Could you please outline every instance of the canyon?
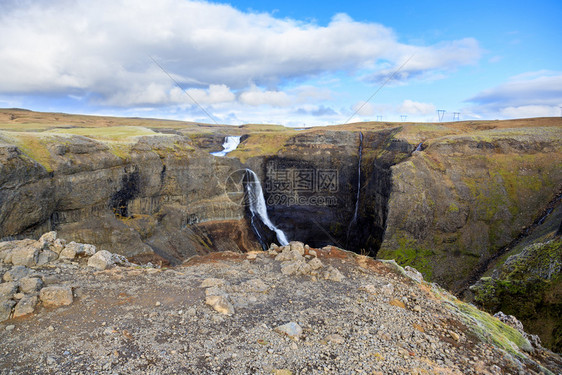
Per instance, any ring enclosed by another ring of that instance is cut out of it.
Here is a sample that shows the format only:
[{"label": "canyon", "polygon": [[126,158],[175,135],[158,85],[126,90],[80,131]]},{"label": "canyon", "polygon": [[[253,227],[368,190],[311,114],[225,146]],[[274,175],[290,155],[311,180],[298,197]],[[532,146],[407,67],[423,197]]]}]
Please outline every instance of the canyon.
[{"label": "canyon", "polygon": [[[478,292],[468,288],[500,267],[523,246],[509,246],[536,227],[543,228],[535,241],[559,241],[558,229],[562,183],[562,118],[541,118],[499,121],[474,121],[447,123],[359,123],[297,130],[275,125],[222,126],[174,121],[69,115],[6,109],[0,111],[0,240],[35,238],[53,229],[69,241],[91,244],[125,256],[133,261],[177,265],[194,256],[219,251],[249,252],[268,248],[270,243],[279,243],[279,234],[262,220],[253,221],[252,209],[245,198],[246,170],[252,171],[262,187],[269,221],[291,241],[298,240],[316,248],[331,245],[416,268],[424,277],[470,300],[478,301]],[[546,313],[553,322],[560,321],[560,260],[553,258],[555,272],[549,275],[549,294],[539,303],[549,305]],[[561,326],[555,324],[540,336],[553,348],[560,348]],[[222,150],[226,137],[239,136],[240,145],[225,155],[211,155]],[[545,316],[535,315],[522,322],[529,325]]]}]

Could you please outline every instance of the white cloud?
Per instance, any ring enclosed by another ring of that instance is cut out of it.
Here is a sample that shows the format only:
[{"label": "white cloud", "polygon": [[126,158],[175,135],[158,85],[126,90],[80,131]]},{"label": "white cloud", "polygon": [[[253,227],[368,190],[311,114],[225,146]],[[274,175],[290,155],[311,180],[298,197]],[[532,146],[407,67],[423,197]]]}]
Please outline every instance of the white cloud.
[{"label": "white cloud", "polygon": [[371,116],[375,113],[375,109],[373,105],[373,104],[364,101],[360,101],[353,106],[353,113],[356,113],[357,116]]},{"label": "white cloud", "polygon": [[[200,1],[178,0],[100,0],[93,2],[85,0],[58,0],[34,2],[9,0],[0,6],[0,68],[0,94],[36,94],[85,96],[95,98],[100,104],[113,106],[176,105],[190,101],[151,60],[151,55],[202,104],[227,103],[237,101],[234,92],[243,92],[239,96],[241,103],[253,106],[265,105],[286,106],[296,94],[279,91],[278,82],[290,80],[301,80],[327,72],[367,72],[372,80],[384,76],[414,52],[415,56],[399,75],[402,80],[414,77],[435,77],[450,69],[476,61],[480,55],[480,49],[475,39],[463,39],[426,47],[413,46],[400,43],[392,30],[380,24],[358,22],[343,14],[337,15],[325,26],[289,19],[280,19],[265,13],[244,13],[230,6]],[[388,61],[389,69],[380,68],[380,61]],[[256,90],[255,86],[269,88]]]},{"label": "white cloud", "polygon": [[428,103],[416,102],[408,99],[403,101],[403,103],[398,107],[398,112],[402,114],[421,115],[435,114],[436,109],[435,105]]},{"label": "white cloud", "polygon": [[541,71],[525,73],[514,77],[507,82],[496,87],[485,90],[466,101],[476,104],[469,110],[493,117],[513,118],[522,117],[555,116],[559,114],[559,107],[562,106],[562,74],[548,71]]},{"label": "white cloud", "polygon": [[287,106],[291,104],[291,99],[285,92],[277,91],[265,91],[255,86],[253,86],[248,90],[240,94],[239,99],[241,103],[246,104],[251,106],[255,106],[268,105],[282,107]]}]

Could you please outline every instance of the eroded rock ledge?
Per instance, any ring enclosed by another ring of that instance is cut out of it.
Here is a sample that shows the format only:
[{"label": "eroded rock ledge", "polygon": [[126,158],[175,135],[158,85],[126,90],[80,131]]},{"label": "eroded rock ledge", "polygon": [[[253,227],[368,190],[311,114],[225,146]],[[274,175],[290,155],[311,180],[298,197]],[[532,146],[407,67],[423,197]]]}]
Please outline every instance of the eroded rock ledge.
[{"label": "eroded rock ledge", "polygon": [[512,327],[468,304],[463,303],[436,285],[427,283],[414,268],[403,269],[392,261],[379,261],[333,247],[312,248],[296,241],[287,246],[245,254],[224,252],[192,257],[181,266],[173,268],[149,268],[125,263],[100,270],[88,265],[99,251],[90,257],[53,260],[46,264],[31,266],[32,272],[44,274],[43,281],[56,276],[58,285],[72,289],[72,303],[53,308],[44,303],[31,314],[0,323],[0,373],[11,372],[44,374],[81,372],[107,374],[161,373],[242,374],[250,372],[288,374],[368,372],[378,374],[395,373],[518,374],[558,373],[562,368],[562,359],[528,338],[512,318],[501,316]]}]

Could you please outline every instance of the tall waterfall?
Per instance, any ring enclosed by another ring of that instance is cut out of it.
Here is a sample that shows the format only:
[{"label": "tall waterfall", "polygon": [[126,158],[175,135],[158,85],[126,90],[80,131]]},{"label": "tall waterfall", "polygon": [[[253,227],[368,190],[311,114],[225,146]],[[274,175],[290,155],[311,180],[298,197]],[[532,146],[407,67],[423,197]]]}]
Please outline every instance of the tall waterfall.
[{"label": "tall waterfall", "polygon": [[[277,239],[280,245],[287,245],[288,241],[283,231],[277,228],[270,220],[267,213],[267,208],[263,193],[261,184],[257,175],[251,169],[246,169],[246,174],[247,182],[245,187],[246,189],[250,211],[252,215],[252,221],[257,215],[264,225],[265,225],[276,234]],[[258,237],[262,237],[256,229]]]},{"label": "tall waterfall", "polygon": [[358,152],[358,171],[357,190],[355,206],[354,214],[352,219],[348,227],[347,236],[349,239],[349,234],[352,226],[357,223],[357,219],[359,207],[360,198],[361,182],[361,167],[362,157],[363,139],[363,135],[360,131],[360,142]]},{"label": "tall waterfall", "polygon": [[240,143],[241,136],[227,136],[224,141],[223,146],[222,144],[223,150],[221,151],[211,153],[211,155],[222,157],[226,156],[229,152],[233,151],[237,148]]}]

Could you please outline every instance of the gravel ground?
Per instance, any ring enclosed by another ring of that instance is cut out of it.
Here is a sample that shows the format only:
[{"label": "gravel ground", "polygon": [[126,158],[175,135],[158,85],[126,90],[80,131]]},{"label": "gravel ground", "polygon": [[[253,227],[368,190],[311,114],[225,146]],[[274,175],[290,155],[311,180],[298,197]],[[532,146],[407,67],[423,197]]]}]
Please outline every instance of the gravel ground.
[{"label": "gravel ground", "polygon": [[161,269],[133,267],[115,267],[101,272],[87,266],[86,259],[59,261],[35,268],[46,284],[72,286],[74,298],[72,305],[55,308],[38,307],[33,314],[0,323],[0,374],[403,374],[529,374],[562,372],[560,357],[540,348],[529,354],[514,347],[511,354],[482,337],[458,310],[453,297],[433,284],[414,281],[394,266],[333,248],[277,252],[282,249],[250,254],[218,253],[193,258],[180,267]]}]

